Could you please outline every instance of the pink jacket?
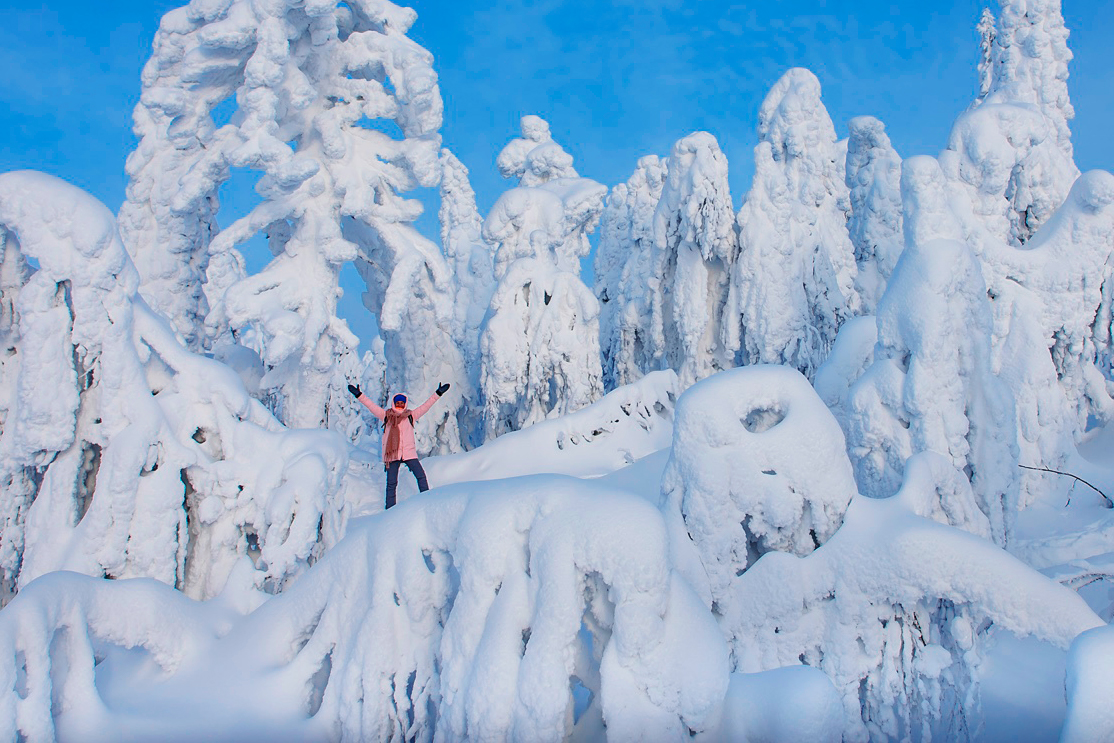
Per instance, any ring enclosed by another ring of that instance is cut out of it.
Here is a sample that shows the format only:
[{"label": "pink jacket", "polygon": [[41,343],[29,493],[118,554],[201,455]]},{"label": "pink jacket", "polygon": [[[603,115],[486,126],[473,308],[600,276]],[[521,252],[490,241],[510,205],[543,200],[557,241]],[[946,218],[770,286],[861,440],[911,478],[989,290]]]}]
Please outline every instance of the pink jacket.
[{"label": "pink jacket", "polygon": [[[408,417],[399,422],[400,443],[403,455],[402,460],[418,459],[414,434],[414,429]],[[358,400],[374,415],[380,420],[384,420],[386,416],[386,411],[377,405],[365,394],[361,394]],[[431,407],[440,398],[435,392],[429,399],[418,408],[407,411],[414,421],[420,419]],[[382,438],[382,457],[386,458],[386,448],[387,436],[385,432]]]}]

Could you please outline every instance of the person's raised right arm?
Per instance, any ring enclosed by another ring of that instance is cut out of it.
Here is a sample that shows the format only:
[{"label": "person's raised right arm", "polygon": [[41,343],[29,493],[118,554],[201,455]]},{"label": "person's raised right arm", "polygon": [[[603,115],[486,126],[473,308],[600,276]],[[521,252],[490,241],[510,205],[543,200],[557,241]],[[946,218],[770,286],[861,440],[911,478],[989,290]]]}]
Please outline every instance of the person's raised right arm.
[{"label": "person's raised right arm", "polygon": [[369,398],[355,385],[349,384],[348,389],[351,394],[374,415],[381,420],[385,420],[385,410],[377,405]]}]

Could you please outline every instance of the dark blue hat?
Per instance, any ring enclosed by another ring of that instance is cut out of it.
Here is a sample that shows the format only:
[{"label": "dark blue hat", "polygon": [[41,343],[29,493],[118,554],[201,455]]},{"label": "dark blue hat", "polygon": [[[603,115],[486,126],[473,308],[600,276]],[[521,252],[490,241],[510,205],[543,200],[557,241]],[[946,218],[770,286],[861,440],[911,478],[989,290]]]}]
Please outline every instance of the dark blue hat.
[{"label": "dark blue hat", "polygon": [[402,394],[396,394],[393,399],[393,403],[406,403],[407,399],[406,395]]}]

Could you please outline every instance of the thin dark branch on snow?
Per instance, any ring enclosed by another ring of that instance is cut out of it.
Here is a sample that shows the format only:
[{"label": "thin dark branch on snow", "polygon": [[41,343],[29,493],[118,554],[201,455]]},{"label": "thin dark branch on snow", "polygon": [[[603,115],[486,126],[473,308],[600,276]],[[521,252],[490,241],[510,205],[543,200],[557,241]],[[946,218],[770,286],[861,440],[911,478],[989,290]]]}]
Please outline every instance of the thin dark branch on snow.
[{"label": "thin dark branch on snow", "polygon": [[1018,466],[1024,469],[1047,472],[1071,477],[1089,487],[1099,494],[1106,502],[1108,508],[1114,508],[1114,502],[1102,491],[1090,483],[1074,474],[1045,468],[1028,466],[1019,464]]}]

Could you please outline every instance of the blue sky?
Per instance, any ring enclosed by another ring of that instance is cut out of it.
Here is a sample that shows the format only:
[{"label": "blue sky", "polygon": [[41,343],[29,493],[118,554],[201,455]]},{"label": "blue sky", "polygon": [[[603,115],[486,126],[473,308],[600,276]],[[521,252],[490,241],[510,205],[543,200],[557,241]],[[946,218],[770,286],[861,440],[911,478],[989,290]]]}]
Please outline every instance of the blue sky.
[{"label": "blue sky", "polygon": [[[732,195],[738,206],[752,177],[757,109],[772,84],[790,66],[807,66],[821,79],[825,103],[842,137],[851,117],[867,113],[881,118],[901,156],[939,153],[954,117],[966,107],[976,92],[977,37],[973,28],[986,2],[880,2],[876,0],[769,0],[763,4],[704,0],[509,0],[493,5],[456,0],[412,0],[420,16],[410,35],[434,54],[446,105],[443,139],[469,168],[483,214],[508,185],[493,167],[496,154],[516,133],[519,116],[532,112],[549,120],[555,138],[575,157],[577,170],[610,186],[625,180],[643,154],[667,154],[676,139],[700,129],[716,135],[730,162]],[[0,171],[31,167],[56,174],[86,189],[116,210],[125,196],[124,160],[134,145],[129,118],[139,92],[139,74],[162,13],[182,3],[162,0],[118,0],[104,4],[63,0],[48,6],[0,1]],[[1114,14],[1109,0],[1064,0],[1064,13],[1074,54],[1070,85],[1076,116],[1072,129],[1080,169],[1114,169],[1114,146],[1107,130],[1114,119],[1114,59]],[[359,281],[350,269],[341,310],[359,335],[373,328],[359,304]],[[232,185],[228,207],[243,209],[250,181]],[[435,219],[423,219],[422,228],[435,238]]]}]

